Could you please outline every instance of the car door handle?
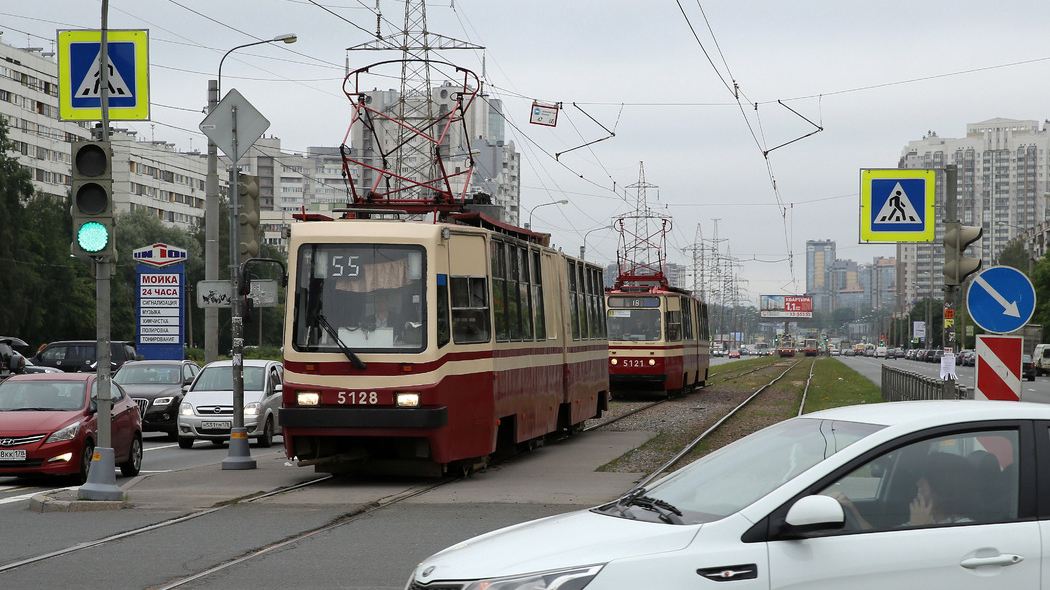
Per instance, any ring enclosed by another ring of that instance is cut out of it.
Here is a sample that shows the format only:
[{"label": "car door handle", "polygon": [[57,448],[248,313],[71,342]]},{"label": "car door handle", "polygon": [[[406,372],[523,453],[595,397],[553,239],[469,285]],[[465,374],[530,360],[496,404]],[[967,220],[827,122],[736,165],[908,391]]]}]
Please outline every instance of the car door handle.
[{"label": "car door handle", "polygon": [[969,569],[974,569],[983,566],[995,565],[1004,566],[1014,565],[1023,561],[1023,557],[1019,555],[1009,554],[1001,554],[1001,555],[989,557],[976,557],[963,560],[960,565]]}]

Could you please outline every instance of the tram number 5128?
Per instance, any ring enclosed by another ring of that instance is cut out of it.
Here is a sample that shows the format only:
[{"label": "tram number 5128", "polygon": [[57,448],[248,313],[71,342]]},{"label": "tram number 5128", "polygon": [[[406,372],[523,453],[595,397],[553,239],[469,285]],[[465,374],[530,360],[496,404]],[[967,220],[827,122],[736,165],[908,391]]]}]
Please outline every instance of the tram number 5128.
[{"label": "tram number 5128", "polygon": [[374,391],[371,392],[339,391],[337,395],[337,403],[343,405],[374,405],[378,403],[378,394]]}]

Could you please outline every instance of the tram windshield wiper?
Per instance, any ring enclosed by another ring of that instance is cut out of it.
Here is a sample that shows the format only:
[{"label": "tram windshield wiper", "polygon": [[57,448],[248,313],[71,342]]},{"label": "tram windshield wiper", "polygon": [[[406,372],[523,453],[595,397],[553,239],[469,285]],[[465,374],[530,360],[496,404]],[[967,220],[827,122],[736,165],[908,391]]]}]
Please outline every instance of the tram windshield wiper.
[{"label": "tram windshield wiper", "polygon": [[367,368],[367,365],[357,357],[355,353],[345,344],[340,339],[337,331],[327,320],[323,314],[316,314],[316,322],[328,333],[339,346],[341,351],[351,362],[357,368],[363,370]]}]

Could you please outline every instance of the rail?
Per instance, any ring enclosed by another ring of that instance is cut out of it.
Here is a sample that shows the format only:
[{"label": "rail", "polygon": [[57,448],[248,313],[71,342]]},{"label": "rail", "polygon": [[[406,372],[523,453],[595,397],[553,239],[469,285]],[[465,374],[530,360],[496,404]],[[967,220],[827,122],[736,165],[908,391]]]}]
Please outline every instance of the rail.
[{"label": "rail", "polygon": [[974,399],[973,390],[956,381],[954,395],[946,398],[944,382],[940,379],[925,376],[915,372],[900,369],[884,364],[882,366],[881,383],[883,401],[902,401],[952,399]]}]

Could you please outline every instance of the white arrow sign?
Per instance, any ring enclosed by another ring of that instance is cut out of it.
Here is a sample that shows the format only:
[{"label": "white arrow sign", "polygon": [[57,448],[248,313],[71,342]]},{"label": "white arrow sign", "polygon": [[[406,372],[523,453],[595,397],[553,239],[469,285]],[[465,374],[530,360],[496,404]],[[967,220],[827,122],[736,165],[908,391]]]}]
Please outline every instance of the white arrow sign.
[{"label": "white arrow sign", "polygon": [[1017,302],[1009,302],[988,283],[981,275],[977,275],[974,280],[991,295],[996,302],[1003,306],[1004,310],[1004,315],[1015,317],[1020,317]]}]

